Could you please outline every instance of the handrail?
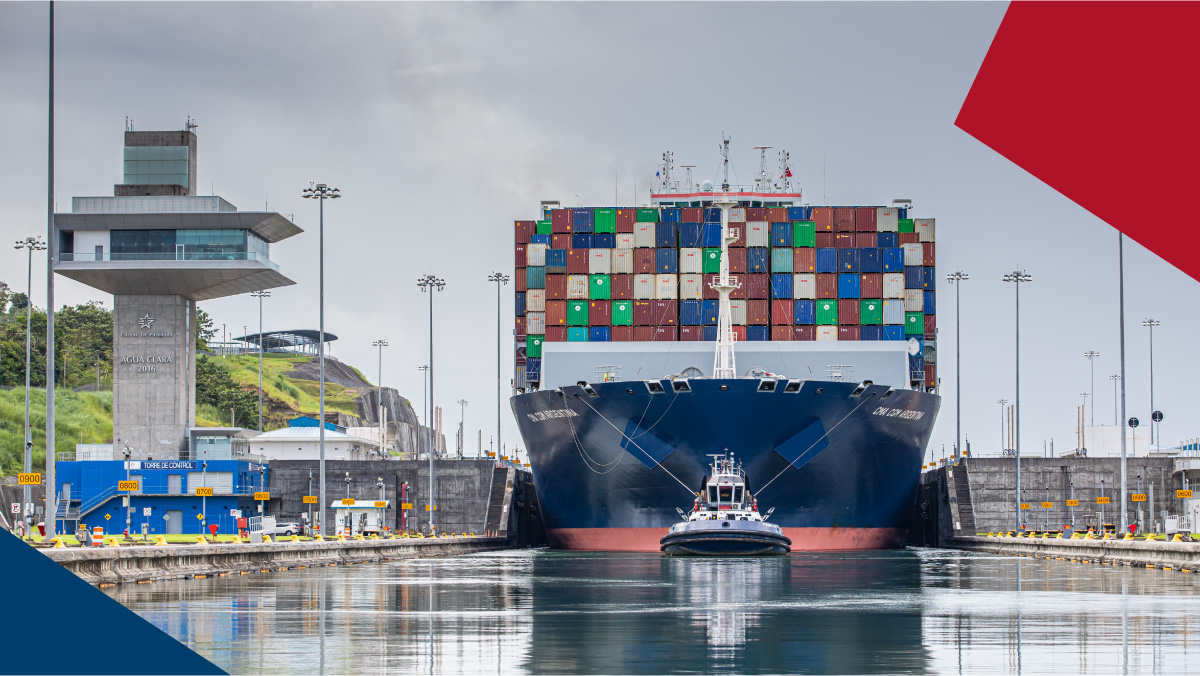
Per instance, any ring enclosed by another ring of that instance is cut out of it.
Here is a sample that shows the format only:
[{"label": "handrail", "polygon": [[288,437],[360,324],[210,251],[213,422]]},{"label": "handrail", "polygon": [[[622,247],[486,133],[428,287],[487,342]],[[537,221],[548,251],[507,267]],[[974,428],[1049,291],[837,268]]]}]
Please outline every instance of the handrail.
[{"label": "handrail", "polygon": [[[115,485],[92,496],[79,506],[79,519],[114,498],[127,492],[119,491]],[[159,483],[151,485],[142,484],[139,491],[129,492],[130,496],[179,496],[184,497],[193,496],[194,492],[171,491],[169,486]],[[214,490],[214,497],[251,495],[261,489],[256,482],[235,483],[229,492]]]}]

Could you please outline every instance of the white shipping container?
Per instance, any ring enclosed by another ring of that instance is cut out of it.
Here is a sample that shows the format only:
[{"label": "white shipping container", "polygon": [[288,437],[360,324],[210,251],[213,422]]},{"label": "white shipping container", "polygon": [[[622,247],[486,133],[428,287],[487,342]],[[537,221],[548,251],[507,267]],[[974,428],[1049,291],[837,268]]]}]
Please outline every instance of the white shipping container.
[{"label": "white shipping container", "polygon": [[769,223],[760,221],[747,223],[746,230],[746,247],[765,247],[769,246],[770,232]]},{"label": "white shipping container", "polygon": [[730,300],[732,324],[744,326],[747,325],[747,309],[745,300]]},{"label": "white shipping container", "polygon": [[546,258],[545,253],[549,245],[540,244],[528,244],[526,250],[526,256],[527,266],[545,266],[545,262]]},{"label": "white shipping container", "polygon": [[921,219],[914,219],[914,224],[915,232],[918,234],[919,242],[935,242],[935,218],[923,218]]},{"label": "white shipping container", "polygon": [[679,271],[681,274],[702,273],[703,269],[703,250],[699,248],[680,248]]},{"label": "white shipping container", "polygon": [[611,274],[632,274],[634,269],[633,265],[634,255],[632,249],[614,249],[612,252]]},{"label": "white shipping container", "polygon": [[634,280],[634,300],[655,300],[655,275],[651,274],[636,274]]},{"label": "white shipping container", "polygon": [[891,299],[901,299],[905,298],[905,281],[903,273],[883,273],[883,297]]},{"label": "white shipping container", "polygon": [[655,222],[639,222],[635,224],[634,241],[634,247],[639,248],[654,248],[656,244]]},{"label": "white shipping container", "polygon": [[659,300],[673,300],[678,298],[678,276],[674,274],[657,274],[655,284],[655,298]]},{"label": "white shipping container", "polygon": [[904,252],[904,266],[922,266],[924,258],[922,245],[919,243],[911,243],[902,245]]},{"label": "white shipping container", "polygon": [[736,207],[729,210],[729,222],[745,222],[745,208]]},{"label": "white shipping container", "polygon": [[906,312],[923,312],[924,291],[919,289],[906,289],[904,306]]},{"label": "white shipping container", "polygon": [[898,208],[892,207],[877,207],[876,223],[878,232],[898,232]]},{"label": "white shipping container", "polygon": [[905,316],[904,301],[897,299],[884,299],[883,316],[884,324],[889,325],[905,325]]},{"label": "white shipping container", "polygon": [[611,274],[611,255],[612,249],[600,248],[589,249],[589,274]]},{"label": "white shipping container", "polygon": [[838,327],[836,326],[821,325],[816,327],[816,341],[838,341]]},{"label": "white shipping container", "polygon": [[546,293],[545,289],[528,289],[526,293],[526,312],[545,312],[545,307]]},{"label": "white shipping container", "polygon": [[589,293],[589,275],[568,275],[567,284],[567,298],[571,300],[587,300]]},{"label": "white shipping container", "polygon": [[545,312],[527,312],[526,317],[526,332],[530,335],[544,335],[546,326]]},{"label": "white shipping container", "polygon": [[634,249],[634,243],[635,233],[617,233],[615,236],[615,249]]},{"label": "white shipping container", "polygon": [[812,273],[800,273],[793,275],[793,297],[796,299],[816,299],[815,280],[816,275]]},{"label": "white shipping container", "polygon": [[679,296],[680,300],[698,300],[702,299],[703,285],[703,275],[699,274],[681,274],[679,277]]}]

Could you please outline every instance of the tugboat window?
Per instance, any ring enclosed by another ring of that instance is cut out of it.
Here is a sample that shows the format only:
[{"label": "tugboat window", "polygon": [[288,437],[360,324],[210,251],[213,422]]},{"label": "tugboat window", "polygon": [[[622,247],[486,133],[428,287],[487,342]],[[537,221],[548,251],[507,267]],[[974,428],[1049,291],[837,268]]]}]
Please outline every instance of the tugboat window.
[{"label": "tugboat window", "polygon": [[720,503],[733,503],[733,486],[720,486],[719,491]]},{"label": "tugboat window", "polygon": [[739,503],[743,502],[743,487],[737,486],[739,487],[735,487],[734,496],[733,503]]},{"label": "tugboat window", "polygon": [[708,501],[710,503],[717,503],[717,490],[715,486],[710,486],[708,489],[709,494]]}]

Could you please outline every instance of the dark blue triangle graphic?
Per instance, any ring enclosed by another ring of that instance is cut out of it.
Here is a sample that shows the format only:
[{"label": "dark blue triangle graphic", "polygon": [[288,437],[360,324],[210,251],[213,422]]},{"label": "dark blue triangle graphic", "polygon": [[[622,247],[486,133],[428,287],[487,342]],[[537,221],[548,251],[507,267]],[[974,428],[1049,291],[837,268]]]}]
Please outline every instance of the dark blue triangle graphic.
[{"label": "dark blue triangle graphic", "polygon": [[642,429],[635,420],[630,420],[626,426],[621,444],[620,446],[652,470],[675,450],[673,446],[668,444],[652,434]]},{"label": "dark blue triangle graphic", "polygon": [[801,468],[829,446],[829,444],[823,424],[820,419],[816,419],[785,441],[776,445],[775,451],[796,468]]}]

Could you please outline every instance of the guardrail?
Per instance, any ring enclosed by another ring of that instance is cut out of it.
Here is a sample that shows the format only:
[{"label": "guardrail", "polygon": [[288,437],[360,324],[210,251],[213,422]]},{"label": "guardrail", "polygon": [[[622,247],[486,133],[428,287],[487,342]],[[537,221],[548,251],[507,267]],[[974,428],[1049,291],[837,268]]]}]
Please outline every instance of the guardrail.
[{"label": "guardrail", "polygon": [[[117,486],[111,486],[81,502],[78,511],[78,516],[70,520],[81,519],[88,514],[116,497],[127,494],[133,496],[190,496],[194,495],[194,487],[189,492],[173,491],[166,485],[158,482],[151,484],[143,484],[139,486],[140,490],[128,492],[118,490]],[[245,482],[233,485],[229,491],[222,490],[218,487],[214,487],[213,497],[253,495],[257,491],[263,490],[258,484],[253,482]]]},{"label": "guardrail", "polygon": [[105,252],[98,254],[91,252],[64,252],[59,254],[59,262],[210,262],[233,261],[257,261],[278,271],[278,265],[266,257],[260,256],[255,252],[194,252],[184,251],[165,253],[115,253]]}]

